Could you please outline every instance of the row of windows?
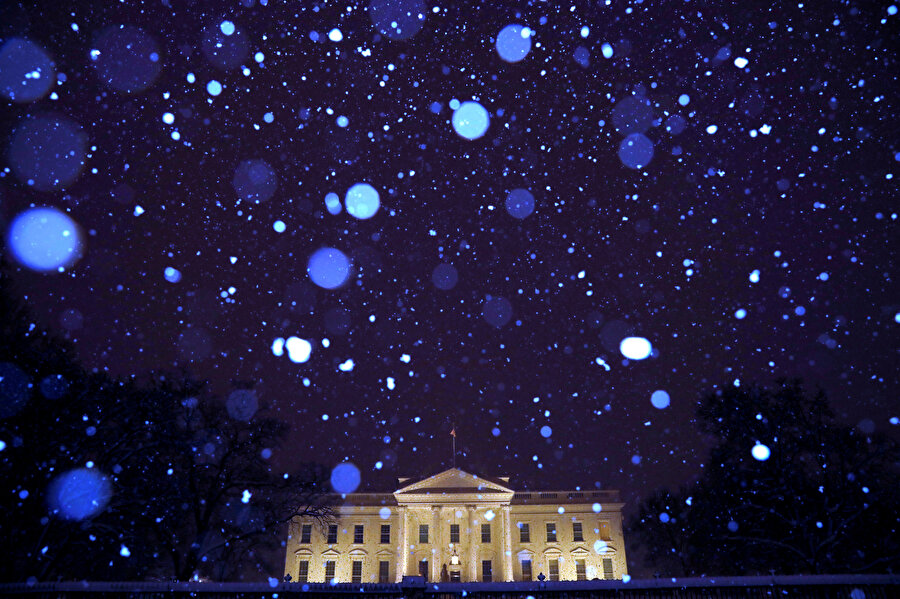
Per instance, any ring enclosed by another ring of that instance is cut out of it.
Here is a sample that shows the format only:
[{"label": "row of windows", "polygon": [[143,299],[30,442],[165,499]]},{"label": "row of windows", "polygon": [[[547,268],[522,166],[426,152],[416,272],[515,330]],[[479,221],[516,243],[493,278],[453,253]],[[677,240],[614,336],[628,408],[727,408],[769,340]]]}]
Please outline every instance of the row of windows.
[{"label": "row of windows", "polygon": [[[351,561],[351,583],[362,583],[363,561]],[[560,581],[559,559],[550,559],[548,563],[548,580],[553,581]],[[378,576],[378,583],[389,583],[390,561],[379,561]],[[490,583],[493,579],[492,560],[482,560],[481,566],[481,580]],[[582,559],[575,559],[576,580],[587,580],[586,560]],[[533,580],[532,560],[521,560],[521,566],[522,580],[528,581]],[[614,574],[612,558],[603,558],[602,563],[602,574],[604,579],[612,579]],[[299,561],[299,571],[298,582],[307,583],[309,574],[309,561]],[[336,561],[325,561],[325,580],[330,582],[335,577]],[[419,574],[428,580],[429,576],[429,563],[426,559],[419,563]],[[460,575],[458,570],[450,571],[451,581],[460,581]]]},{"label": "row of windows", "polygon": [[[301,529],[300,544],[310,544],[312,535],[312,524],[302,524]],[[354,525],[353,534],[353,544],[365,544],[364,525]],[[380,544],[391,544],[390,525],[385,524],[380,526]],[[338,525],[329,525],[326,536],[327,544],[336,544],[338,536]],[[429,544],[429,525],[419,525],[419,544]],[[460,543],[460,529],[458,524],[450,524],[450,543]],[[482,529],[482,543],[491,543],[490,524],[483,524]]]},{"label": "row of windows", "polygon": [[[548,574],[547,578],[552,581],[560,581],[559,559],[550,559],[548,562]],[[522,580],[529,581],[533,580],[532,560],[520,560],[521,568]],[[576,573],[576,580],[587,580],[587,575],[586,560],[582,559],[575,559]],[[611,558],[602,558],[603,579],[613,579],[613,564]],[[491,562],[483,562],[483,571],[484,573],[485,563],[489,566]],[[486,581],[490,579],[485,578]]]},{"label": "row of windows", "polygon": [[[572,540],[575,542],[584,542],[583,522],[572,522]],[[557,542],[557,524],[552,522],[546,523],[545,536],[546,542]],[[531,543],[531,532],[529,523],[519,523],[520,543]],[[608,522],[601,522],[599,526],[595,531],[603,540],[610,540],[610,531]]]},{"label": "row of windows", "polygon": [[[551,581],[560,581],[559,570],[559,559],[551,559],[548,563],[548,579]],[[602,577],[605,579],[612,579],[614,575],[612,558],[602,558]],[[583,559],[575,559],[576,573],[576,580],[586,580],[587,576],[586,561]],[[525,577],[525,563],[523,560],[523,578],[530,581],[531,564],[528,562],[528,568],[529,576]]]},{"label": "row of windows", "polygon": [[[520,543],[531,543],[531,532],[529,523],[518,523]],[[583,526],[582,522],[572,522],[572,537],[574,542],[584,542]],[[300,544],[311,544],[312,524],[303,524],[301,528]],[[546,542],[557,542],[557,523],[547,522],[546,527]],[[365,543],[364,525],[354,525],[353,536],[353,544],[361,544]],[[391,544],[391,533],[389,524],[381,524],[380,529],[380,544]],[[419,527],[419,544],[429,544],[429,525],[422,523]],[[338,525],[329,525],[327,533],[327,544],[336,544],[338,536]],[[450,524],[450,543],[460,543],[460,524]],[[481,543],[491,543],[491,524],[481,524]],[[598,531],[602,539],[609,539],[609,526],[607,522],[602,522]]]},{"label": "row of windows", "polygon": [[[351,583],[361,583],[362,579],[363,561],[353,561],[351,564]],[[379,583],[390,583],[389,576],[390,565],[389,561],[379,561],[378,580]],[[298,577],[298,582],[304,583],[309,582],[309,560],[303,560],[299,562]],[[335,578],[336,562],[330,560],[325,562],[325,579],[329,582]]]},{"label": "row of windows", "polygon": [[[300,544],[310,544],[312,541],[312,524],[301,524]],[[328,526],[326,537],[327,544],[336,544],[338,541],[338,526],[333,524]],[[353,544],[364,544],[364,525],[355,525],[353,532]],[[380,526],[380,544],[391,544],[390,525],[385,525]]]},{"label": "row of windows", "polygon": [[[548,522],[546,525],[546,542],[557,542],[557,527],[556,523]],[[582,522],[573,522],[573,542],[584,542]],[[530,542],[530,526],[524,522],[520,528],[520,542],[525,543]]]}]

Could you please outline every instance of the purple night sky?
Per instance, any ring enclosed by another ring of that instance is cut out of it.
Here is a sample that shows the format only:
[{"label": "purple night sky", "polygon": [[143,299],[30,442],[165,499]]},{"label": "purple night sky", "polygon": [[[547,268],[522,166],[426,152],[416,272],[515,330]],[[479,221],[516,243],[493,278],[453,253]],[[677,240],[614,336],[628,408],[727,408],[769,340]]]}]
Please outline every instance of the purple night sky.
[{"label": "purple night sky", "polygon": [[[72,341],[83,364],[124,378],[185,369],[223,395],[250,381],[263,404],[293,427],[276,460],[352,461],[361,468],[363,490],[392,489],[398,475],[428,474],[450,465],[450,423],[456,423],[460,467],[488,475],[511,475],[513,488],[620,488],[627,500],[695,476],[706,458],[706,443],[692,423],[697,399],[718,385],[771,383],[781,375],[825,389],[840,417],[849,424],[896,434],[900,298],[896,284],[898,225],[894,172],[898,170],[896,9],[877,3],[812,2],[778,9],[755,3],[451,2],[130,2],[37,0],[0,7],[0,90],[2,97],[0,220],[16,286],[40,323]],[[85,235],[81,258],[60,272],[38,272],[16,261],[10,223],[33,205],[64,210]],[[313,283],[307,261],[320,247],[336,248],[350,259],[349,279],[334,290]],[[490,114],[484,135],[469,140],[453,128],[454,106],[474,100]],[[349,188],[369,183],[381,200],[372,218],[356,218],[343,206]],[[626,335],[649,339],[654,352],[645,360],[626,360],[618,347]],[[294,336],[313,344],[308,361],[298,364],[272,342]],[[506,200],[515,188],[532,193],[533,213]],[[496,40],[507,25],[521,36],[499,44],[518,61],[503,60]],[[649,399],[657,389],[669,393],[670,404],[660,410]],[[412,8],[416,16],[391,14],[398,6]]]}]

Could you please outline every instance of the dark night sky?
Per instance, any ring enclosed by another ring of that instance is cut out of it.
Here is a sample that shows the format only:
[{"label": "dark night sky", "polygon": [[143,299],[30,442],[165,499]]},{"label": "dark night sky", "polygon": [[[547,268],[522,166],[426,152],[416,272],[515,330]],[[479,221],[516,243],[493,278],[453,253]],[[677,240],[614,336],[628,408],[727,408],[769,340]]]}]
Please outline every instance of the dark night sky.
[{"label": "dark night sky", "polygon": [[[770,383],[780,376],[798,376],[825,389],[847,423],[897,433],[898,326],[896,169],[897,11],[886,3],[814,1],[773,9],[769,3],[429,2],[419,31],[405,41],[380,34],[363,2],[47,2],[3,3],[0,41],[26,37],[52,57],[59,82],[33,102],[3,100],[0,227],[34,204],[66,210],[86,235],[82,258],[60,274],[18,268],[14,279],[42,324],[70,338],[85,365],[125,377],[186,368],[226,396],[237,382],[253,381],[260,400],[293,426],[279,460],[354,461],[361,469],[364,489],[391,489],[396,476],[435,472],[449,463],[450,422],[456,422],[462,465],[479,473],[513,475],[513,487],[620,487],[628,498],[690,478],[707,456],[692,419],[697,398],[716,385]],[[352,259],[351,279],[338,290],[319,288],[306,273],[309,256],[323,245],[337,248]],[[358,181],[372,185],[381,196],[379,213],[366,221],[326,210],[325,194],[343,195]],[[451,126],[451,100],[477,100],[490,114],[490,127],[481,139],[463,139]],[[531,50],[519,63],[501,61],[494,40],[509,23],[532,29]],[[245,160],[264,160],[272,170],[260,184],[263,201],[241,196],[234,175]],[[653,158],[638,170],[624,165],[618,153],[624,137],[638,132],[653,144]],[[315,348],[306,364],[273,355],[272,341],[291,336],[310,340]],[[68,125],[87,138],[83,157],[53,158],[56,136]],[[626,361],[617,347],[625,335],[645,336],[655,348],[649,360]],[[504,207],[514,188],[527,188],[535,197],[534,213],[517,220]],[[482,315],[489,297],[509,300],[509,322],[495,327]],[[29,156],[67,179],[30,185]],[[454,266],[459,280],[453,289],[438,289],[431,274],[441,263]],[[50,123],[70,123],[56,128],[23,142],[23,131]],[[660,410],[650,404],[653,390],[668,391],[672,405]],[[12,63],[0,63],[0,81],[16,80]],[[225,87],[215,98],[206,89],[213,79]],[[180,282],[166,281],[166,267],[180,271]],[[221,32],[225,19],[236,26],[230,37]]]}]

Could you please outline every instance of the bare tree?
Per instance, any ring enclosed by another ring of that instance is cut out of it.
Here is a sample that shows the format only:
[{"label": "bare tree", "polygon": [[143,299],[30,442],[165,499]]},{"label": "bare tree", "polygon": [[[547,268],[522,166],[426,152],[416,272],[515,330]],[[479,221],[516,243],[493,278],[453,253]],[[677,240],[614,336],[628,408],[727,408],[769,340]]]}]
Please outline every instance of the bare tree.
[{"label": "bare tree", "polygon": [[823,393],[807,394],[798,381],[781,381],[774,388],[730,387],[702,398],[698,412],[701,429],[717,439],[700,480],[674,493],[659,491],[643,503],[639,514],[630,523],[631,541],[645,548],[648,558],[664,574],[842,573],[893,572],[900,570],[900,529],[895,510],[900,498],[900,451],[894,442],[882,436],[866,434],[836,422]]},{"label": "bare tree", "polygon": [[[333,515],[327,469],[305,461],[286,472],[276,470],[269,460],[284,438],[286,426],[257,405],[246,386],[226,401],[206,391],[205,385],[185,375],[153,375],[147,381],[121,380],[82,370],[65,343],[37,327],[9,289],[7,272],[0,268],[0,362],[7,384],[18,384],[0,406],[0,437],[8,444],[0,456],[0,507],[6,516],[0,526],[0,580],[108,579],[189,579],[197,577],[228,581],[245,575],[249,563],[280,547],[288,521],[299,515],[326,520]],[[89,496],[98,489],[66,488],[67,493],[96,502],[96,507],[74,515],[54,506],[54,484],[72,471],[88,471],[110,491],[102,497]]]}]

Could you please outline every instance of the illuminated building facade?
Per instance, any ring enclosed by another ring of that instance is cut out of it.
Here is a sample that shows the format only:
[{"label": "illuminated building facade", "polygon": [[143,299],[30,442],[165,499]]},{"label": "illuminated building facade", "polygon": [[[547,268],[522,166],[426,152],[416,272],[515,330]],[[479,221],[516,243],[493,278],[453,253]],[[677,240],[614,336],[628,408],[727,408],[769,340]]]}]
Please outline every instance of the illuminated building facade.
[{"label": "illuminated building facade", "polygon": [[430,582],[512,581],[535,580],[542,574],[548,580],[620,579],[627,573],[622,526],[622,505],[617,491],[566,491],[518,492],[509,488],[509,477],[482,478],[454,468],[423,479],[400,479],[400,488],[392,493],[348,493],[336,509],[337,521],[322,526],[311,520],[297,519],[290,524],[284,573],[297,582],[352,582],[356,583],[399,582],[403,576],[423,576]]}]

